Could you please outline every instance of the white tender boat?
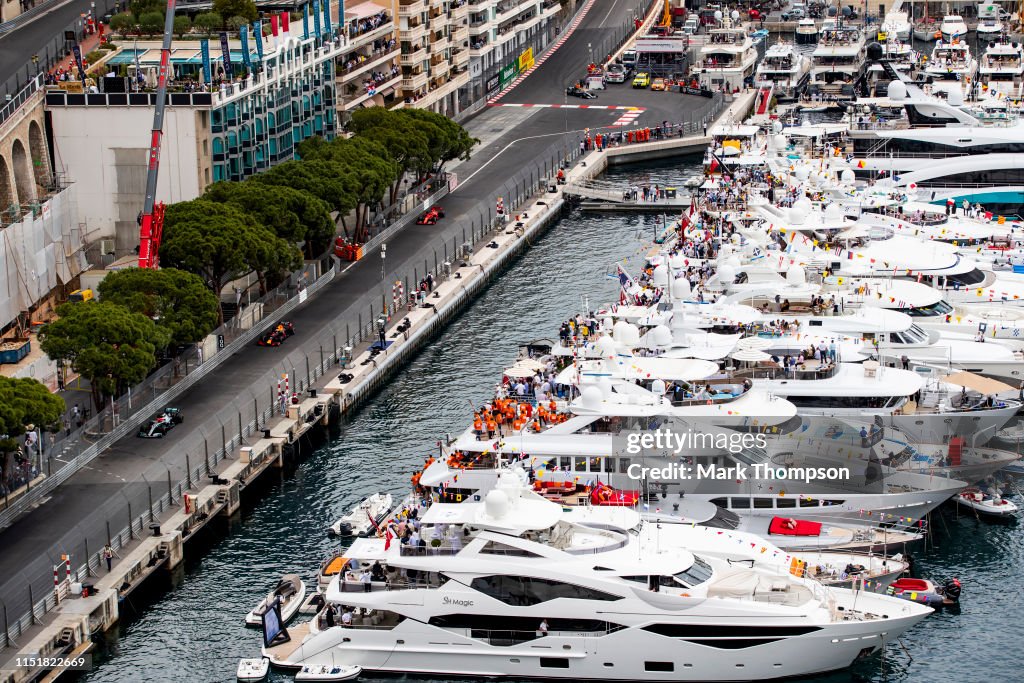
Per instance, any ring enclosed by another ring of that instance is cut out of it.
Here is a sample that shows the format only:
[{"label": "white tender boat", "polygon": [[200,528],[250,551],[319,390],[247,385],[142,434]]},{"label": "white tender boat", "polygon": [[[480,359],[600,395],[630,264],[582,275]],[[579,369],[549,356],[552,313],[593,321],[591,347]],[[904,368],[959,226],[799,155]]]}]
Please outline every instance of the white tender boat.
[{"label": "white tender boat", "polygon": [[942,40],[947,42],[952,40],[957,37],[962,39],[966,37],[969,30],[963,18],[958,15],[945,15],[939,28]]},{"label": "white tender boat", "polygon": [[971,509],[980,514],[995,517],[1009,517],[1014,515],[1019,509],[1017,505],[998,494],[984,492],[978,488],[972,487],[964,490],[955,498],[958,504]]},{"label": "white tender boat", "polygon": [[339,519],[330,527],[329,531],[332,535],[348,537],[353,536],[360,537],[365,536],[385,519],[394,506],[391,494],[375,493],[354,506],[350,512]]},{"label": "white tender boat", "polygon": [[270,666],[269,659],[265,657],[257,658],[241,659],[238,665],[236,678],[240,681],[260,681],[266,678],[268,674]]},{"label": "white tender boat", "polygon": [[351,665],[347,666],[325,665],[306,665],[295,676],[295,681],[315,681],[319,682],[351,680],[358,677],[362,671],[362,667]]},{"label": "white tender boat", "polygon": [[284,575],[275,587],[245,618],[246,625],[261,627],[263,614],[278,600],[280,600],[281,622],[286,623],[296,615],[304,601],[306,590],[306,586],[299,576],[294,574]]},{"label": "white tender boat", "polygon": [[891,557],[866,553],[826,552],[801,552],[792,554],[804,563],[803,568],[806,576],[811,576],[826,585],[845,588],[860,588],[874,592],[884,592],[887,587],[909,569],[909,563],[899,554]]}]

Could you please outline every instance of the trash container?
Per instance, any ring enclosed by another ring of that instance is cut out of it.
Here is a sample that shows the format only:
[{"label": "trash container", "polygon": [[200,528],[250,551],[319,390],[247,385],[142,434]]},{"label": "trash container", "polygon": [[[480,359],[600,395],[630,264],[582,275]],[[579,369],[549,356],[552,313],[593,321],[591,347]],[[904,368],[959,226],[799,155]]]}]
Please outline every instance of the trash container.
[{"label": "trash container", "polygon": [[677,195],[677,188],[673,187],[665,187],[665,194],[668,199],[675,199]]},{"label": "trash container", "polygon": [[83,583],[82,588],[81,597],[88,597],[95,594],[95,589],[93,584],[89,583]]}]

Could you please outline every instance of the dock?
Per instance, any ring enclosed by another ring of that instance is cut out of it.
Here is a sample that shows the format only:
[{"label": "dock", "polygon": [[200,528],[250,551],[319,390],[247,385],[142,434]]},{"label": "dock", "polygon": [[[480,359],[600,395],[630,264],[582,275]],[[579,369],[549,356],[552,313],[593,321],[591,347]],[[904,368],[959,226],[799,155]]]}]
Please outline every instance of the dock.
[{"label": "dock", "polygon": [[[319,363],[306,357],[308,382],[296,387],[299,392],[282,413],[278,405],[265,410],[246,426],[239,420],[237,435],[224,434],[222,452],[188,467],[187,480],[174,485],[168,480],[166,492],[153,502],[153,508],[132,517],[129,526],[109,537],[116,558],[109,572],[97,547],[60,570],[51,596],[35,596],[31,615],[9,615],[6,646],[0,657],[0,683],[55,680],[66,672],[58,668],[44,671],[15,666],[14,658],[29,655],[41,657],[88,652],[94,636],[111,628],[119,621],[119,603],[154,577],[182,564],[191,542],[215,520],[236,514],[246,493],[266,472],[280,469],[327,438],[329,427],[372,395],[440,328],[447,324],[515,258],[532,244],[567,209],[569,194],[550,177],[510,215],[499,218],[471,245],[449,255],[438,267],[434,289],[417,302],[388,313],[383,350],[374,335],[361,335],[355,349],[324,343]],[[567,185],[584,186],[611,165],[702,152],[710,140],[702,134],[592,150],[564,168]],[[735,122],[753,106],[755,92],[740,93],[718,117],[718,122]],[[661,212],[683,206],[660,202],[650,205]],[[637,211],[637,207],[620,206],[619,210]],[[301,634],[301,627],[295,627],[293,639]]]}]

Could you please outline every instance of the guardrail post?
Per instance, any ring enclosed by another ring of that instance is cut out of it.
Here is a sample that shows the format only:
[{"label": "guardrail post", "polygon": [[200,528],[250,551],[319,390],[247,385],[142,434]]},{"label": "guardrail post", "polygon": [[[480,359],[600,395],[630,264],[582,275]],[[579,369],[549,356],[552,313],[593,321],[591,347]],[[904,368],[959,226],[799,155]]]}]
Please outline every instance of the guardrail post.
[{"label": "guardrail post", "polygon": [[130,502],[128,504],[129,528],[129,535],[131,539],[134,539],[134,519]]},{"label": "guardrail post", "polygon": [[222,423],[222,453],[224,458],[227,459],[226,435],[226,429]]},{"label": "guardrail post", "polygon": [[241,411],[239,409],[238,414],[239,440],[239,444],[241,447],[243,436],[244,436],[243,432],[243,428]]},{"label": "guardrail post", "polygon": [[188,454],[186,452],[185,457],[186,461],[187,477],[187,488],[191,489],[193,486],[192,482],[191,473],[190,459]]},{"label": "guardrail post", "polygon": [[171,473],[169,469],[167,471],[168,497],[169,499],[169,507],[174,504],[173,493],[173,487]]},{"label": "guardrail post", "polygon": [[107,545],[111,545],[111,542],[110,523],[108,519],[106,522],[106,531]]},{"label": "guardrail post", "polygon": [[320,357],[320,364],[318,367],[323,375],[326,371],[325,366],[325,362],[322,343],[319,345]]},{"label": "guardrail post", "polygon": [[4,633],[4,646],[5,648],[10,646],[10,641],[8,620],[6,604],[3,604]]},{"label": "guardrail post", "polygon": [[[311,375],[309,362],[308,353],[305,358],[306,368],[306,386],[307,390],[311,381]],[[322,354],[322,349],[321,352]]]},{"label": "guardrail post", "polygon": [[147,485],[149,504],[149,511],[150,523],[154,523],[153,511],[153,507],[152,490],[151,485]]},{"label": "guardrail post", "polygon": [[85,550],[86,566],[86,576],[89,577],[92,575],[91,572],[90,554],[88,545],[88,541],[87,537],[84,537],[83,540]]},{"label": "guardrail post", "polygon": [[33,592],[31,584],[28,584],[29,601],[30,605],[31,623],[33,625],[37,624],[36,619],[35,608]]},{"label": "guardrail post", "polygon": [[204,436],[204,459],[205,463],[206,475],[209,476],[211,471],[209,460],[208,443],[207,439]]}]

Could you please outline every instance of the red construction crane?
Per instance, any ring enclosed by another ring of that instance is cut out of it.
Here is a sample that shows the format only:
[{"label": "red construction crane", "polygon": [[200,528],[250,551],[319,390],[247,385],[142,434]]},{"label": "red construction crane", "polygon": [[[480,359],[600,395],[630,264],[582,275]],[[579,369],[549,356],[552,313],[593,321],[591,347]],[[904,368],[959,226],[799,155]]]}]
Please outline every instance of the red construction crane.
[{"label": "red construction crane", "polygon": [[167,91],[166,89],[174,24],[175,0],[167,0],[165,19],[165,25],[157,84],[157,96],[151,137],[144,205],[140,220],[140,240],[138,266],[142,268],[158,268],[158,253],[162,234],[165,204],[155,202]]}]

